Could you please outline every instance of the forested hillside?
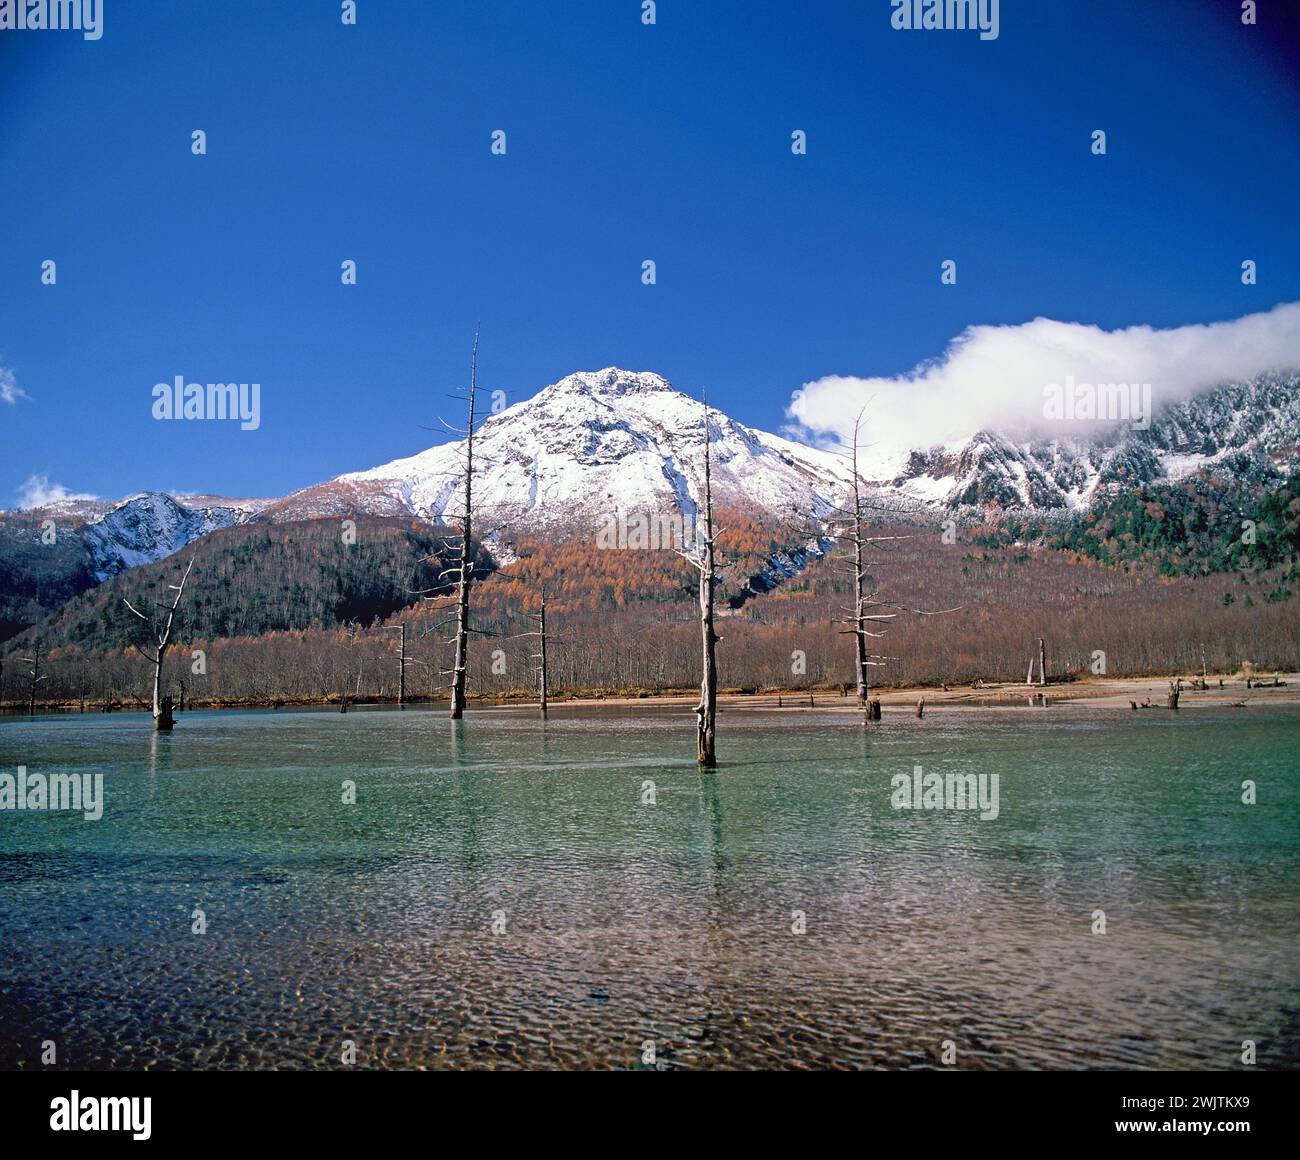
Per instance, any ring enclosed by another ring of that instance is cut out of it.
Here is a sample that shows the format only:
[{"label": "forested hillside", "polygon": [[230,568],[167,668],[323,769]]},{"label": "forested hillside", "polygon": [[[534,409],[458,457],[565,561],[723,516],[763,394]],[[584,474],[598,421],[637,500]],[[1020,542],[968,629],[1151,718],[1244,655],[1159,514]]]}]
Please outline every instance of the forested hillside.
[{"label": "forested hillside", "polygon": [[193,555],[196,561],[181,611],[181,624],[188,635],[207,638],[257,636],[276,631],[331,628],[344,623],[371,624],[418,600],[419,594],[446,591],[447,581],[441,574],[451,557],[446,548],[450,531],[408,521],[358,517],[354,531],[337,518],[272,525],[250,524],[217,531],[167,560],[128,571],[81,595],[39,626],[38,631],[47,648],[70,644],[92,653],[128,645],[141,639],[142,623],[126,606],[126,600],[143,609],[162,598],[176,571]]},{"label": "forested hillside", "polygon": [[66,520],[61,534],[38,515],[24,512],[0,512],[0,642],[5,641],[97,583],[91,555],[77,527],[69,528]]},{"label": "forested hillside", "polygon": [[[946,543],[940,527],[879,529],[905,538],[880,547],[875,575],[883,598],[899,604],[878,649],[892,659],[872,676],[880,684],[1022,680],[1039,636],[1047,641],[1049,676],[1086,675],[1102,652],[1107,676],[1200,671],[1203,655],[1212,672],[1237,672],[1245,661],[1268,670],[1300,664],[1300,615],[1287,568],[1165,577],[1139,564],[1117,566],[1043,544],[994,545],[996,529],[961,529],[954,543]],[[309,525],[231,530],[210,563],[200,556],[168,673],[174,690],[184,681],[188,699],[227,704],[396,697],[399,667],[398,623],[407,626],[407,699],[438,697],[450,664],[450,600],[411,602],[410,589],[434,581],[437,565],[421,556],[444,545],[432,532],[391,521],[378,528],[358,526],[357,544],[344,556],[336,520]],[[535,611],[546,583],[551,693],[685,690],[698,681],[699,635],[692,567],[671,551],[602,550],[589,543],[513,543],[518,559],[475,585],[470,652],[470,693],[478,696],[531,695],[536,681]],[[749,529],[750,542],[719,600],[719,664],[723,687],[795,689],[852,682],[851,650],[841,622],[851,598],[841,559],[822,556],[772,591],[730,608],[728,595],[740,592],[771,543],[763,530]],[[129,646],[94,652],[89,645],[127,627],[115,608],[124,593],[135,601],[181,567],[184,554],[82,596],[58,619],[62,640],[48,628],[43,698],[130,706],[148,693],[149,667]],[[14,704],[27,696],[27,670],[12,647],[0,675],[2,698]],[[241,627],[285,622],[292,627],[242,636]],[[189,658],[196,649],[206,656],[205,672],[193,673]],[[917,613],[956,607],[940,617]],[[30,650],[31,632],[14,644]]]},{"label": "forested hillside", "polygon": [[1277,567],[1293,567],[1300,559],[1300,475],[1294,475],[1281,487],[1265,492],[1199,474],[1175,484],[1150,485],[1109,499],[1092,511],[1074,518],[1062,529],[1048,530],[1046,542],[1107,563],[1142,565],[1166,575],[1203,575],[1216,572],[1258,572]]}]

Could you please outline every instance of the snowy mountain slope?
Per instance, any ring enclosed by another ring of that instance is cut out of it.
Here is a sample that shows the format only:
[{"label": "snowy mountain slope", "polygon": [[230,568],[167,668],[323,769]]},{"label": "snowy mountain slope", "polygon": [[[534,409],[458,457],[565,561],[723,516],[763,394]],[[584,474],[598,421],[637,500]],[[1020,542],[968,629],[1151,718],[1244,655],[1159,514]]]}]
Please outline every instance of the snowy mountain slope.
[{"label": "snowy mountain slope", "polygon": [[[696,514],[703,453],[703,405],[652,373],[608,369],[573,374],[484,421],[476,437],[475,502],[482,526],[502,524],[517,532],[589,535],[609,520]],[[892,477],[871,481],[895,513],[978,508],[1080,511],[1114,491],[1173,480],[1207,468],[1234,482],[1267,483],[1300,468],[1300,374],[1290,371],[1224,387],[1158,412],[1148,429],[1119,428],[1099,437],[1019,440],[985,430],[960,443],[910,451]],[[208,532],[252,520],[276,522],[360,514],[439,521],[459,510],[463,445],[453,441],[371,469],[343,475],[276,500],[144,492],[119,503],[66,499],[41,512],[80,526],[99,579],[174,553]],[[842,501],[851,482],[844,458],[745,426],[712,409],[711,431],[715,501],[789,527],[792,549]]]},{"label": "snowy mountain slope", "polygon": [[[703,403],[676,391],[659,375],[610,369],[572,375],[485,421],[475,439],[475,505],[487,518],[538,529],[561,527],[595,529],[603,519],[643,513],[650,516],[681,511],[694,519],[704,454]],[[714,410],[711,414],[712,474],[715,502],[793,522],[822,519],[838,502],[847,483],[847,469],[840,457],[751,429]],[[332,484],[347,488],[372,487],[425,518],[440,519],[459,510],[463,471],[463,445],[457,441],[365,471],[342,476]]]}]

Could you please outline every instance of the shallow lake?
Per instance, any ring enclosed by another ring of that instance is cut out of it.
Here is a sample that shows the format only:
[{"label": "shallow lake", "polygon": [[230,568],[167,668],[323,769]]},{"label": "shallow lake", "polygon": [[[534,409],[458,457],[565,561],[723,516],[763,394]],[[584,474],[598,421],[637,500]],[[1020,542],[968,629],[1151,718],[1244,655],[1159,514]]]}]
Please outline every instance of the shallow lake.
[{"label": "shallow lake", "polygon": [[[719,771],[699,774],[689,709],[558,710],[545,725],[528,709],[475,709],[459,724],[431,711],[184,713],[173,736],[154,736],[141,714],[0,720],[0,772],[104,774],[104,816],[93,822],[74,812],[0,811],[0,1067],[39,1068],[42,1040],[56,1041],[60,1067],[337,1067],[349,1039],[359,1067],[569,1068],[940,1067],[947,1042],[959,1068],[1241,1068],[1242,1041],[1255,1041],[1261,1069],[1300,1065],[1300,709],[1126,713],[1087,707],[940,711],[868,728],[838,711],[728,709],[719,717]],[[924,773],[998,775],[998,811],[895,808],[893,777]],[[1257,805],[1242,804],[1245,780],[1256,782]]]}]

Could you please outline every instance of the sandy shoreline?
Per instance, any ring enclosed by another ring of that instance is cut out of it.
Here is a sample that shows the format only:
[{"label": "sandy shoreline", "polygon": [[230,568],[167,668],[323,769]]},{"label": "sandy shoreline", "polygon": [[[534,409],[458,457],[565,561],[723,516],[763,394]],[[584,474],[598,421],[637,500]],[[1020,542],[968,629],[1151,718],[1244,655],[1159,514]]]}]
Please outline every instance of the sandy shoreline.
[{"label": "sandy shoreline", "polygon": [[[1165,710],[1171,676],[1127,678],[1090,678],[1039,687],[1016,682],[880,690],[877,695],[884,711],[915,711],[917,702],[923,699],[927,710],[942,708],[1038,707],[1040,694],[1049,706],[1086,703],[1091,706],[1117,708],[1132,712],[1131,702]],[[1261,679],[1284,681],[1285,685],[1247,688],[1244,676],[1209,677],[1207,691],[1191,689],[1185,676],[1179,708],[1272,704],[1300,704],[1300,673],[1267,674]],[[857,711],[852,694],[841,696],[837,688],[807,691],[763,691],[750,694],[720,693],[720,708],[771,708]],[[552,710],[576,707],[660,706],[689,708],[697,696],[693,691],[645,697],[610,696],[566,699],[552,702]],[[527,702],[501,702],[501,707],[512,707]]]},{"label": "sandy shoreline", "polygon": [[[1042,707],[1041,696],[1049,706],[1085,705],[1131,711],[1134,701],[1140,707],[1165,711],[1171,676],[1127,678],[1092,677],[1038,687],[1015,682],[879,690],[877,695],[886,714],[914,713],[918,702],[924,700],[927,713],[933,710]],[[1193,689],[1184,676],[1180,710],[1205,706],[1250,708],[1257,705],[1300,705],[1300,673],[1270,673],[1251,679],[1280,680],[1282,685],[1247,688],[1245,676],[1210,677],[1208,690]],[[719,709],[777,709],[857,712],[852,692],[842,696],[837,687],[796,691],[720,692]],[[561,714],[567,709],[691,709],[699,694],[693,690],[680,690],[657,695],[559,696],[550,701],[551,712]],[[196,700],[186,706],[186,710],[313,709],[339,712],[340,701],[283,701],[277,702],[211,704]],[[536,709],[535,701],[523,697],[479,698],[471,696],[468,710],[509,709]],[[78,703],[37,704],[37,715],[81,715]],[[351,710],[397,709],[395,702],[364,699],[348,703]],[[406,707],[414,712],[445,711],[446,701],[411,700]],[[26,705],[7,703],[0,712],[5,718],[26,717]],[[115,713],[147,712],[147,705],[117,705]],[[87,700],[85,714],[99,714],[100,706]]]}]

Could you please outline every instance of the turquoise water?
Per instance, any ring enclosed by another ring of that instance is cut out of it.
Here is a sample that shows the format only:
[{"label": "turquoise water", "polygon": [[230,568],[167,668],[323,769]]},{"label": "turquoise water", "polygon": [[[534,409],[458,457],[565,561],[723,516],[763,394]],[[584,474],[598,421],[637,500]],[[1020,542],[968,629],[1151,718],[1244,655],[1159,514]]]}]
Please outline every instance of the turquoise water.
[{"label": "turquoise water", "polygon": [[[60,1067],[338,1067],[345,1039],[355,1042],[357,1067],[559,1068],[936,1067],[949,1040],[960,1068],[1237,1068],[1243,1040],[1256,1041],[1259,1068],[1300,1066],[1300,712],[1282,708],[1146,713],[1056,707],[892,716],[868,733],[850,715],[820,710],[731,710],[720,717],[718,773],[696,772],[690,710],[558,711],[547,725],[519,709],[481,709],[457,726],[433,712],[185,713],[172,736],[155,737],[139,714],[0,721],[0,772],[105,774],[105,816],[0,811],[0,1067],[38,1068],[42,1040],[57,1042]],[[891,808],[891,776],[925,772],[999,774],[999,816]],[[1241,804],[1244,779],[1257,782],[1258,805]],[[343,781],[356,782],[356,805],[342,804]],[[192,934],[194,908],[203,908],[207,933]],[[1106,912],[1106,934],[1093,933],[1095,910]],[[654,781],[656,804],[643,804],[644,782]]]}]

